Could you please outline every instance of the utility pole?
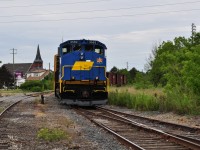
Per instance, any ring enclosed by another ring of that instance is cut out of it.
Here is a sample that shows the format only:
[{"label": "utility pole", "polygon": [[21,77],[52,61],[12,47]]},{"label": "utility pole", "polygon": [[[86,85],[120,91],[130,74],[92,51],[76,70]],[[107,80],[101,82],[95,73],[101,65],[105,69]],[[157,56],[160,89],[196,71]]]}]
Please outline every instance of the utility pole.
[{"label": "utility pole", "polygon": [[192,46],[194,43],[194,36],[196,32],[196,27],[194,23],[192,23]]},{"label": "utility pole", "polygon": [[13,55],[13,80],[14,80],[13,84],[15,84],[15,80],[14,67],[14,55],[17,54],[17,49],[13,49],[15,48],[9,50],[12,50],[12,53],[9,53]]},{"label": "utility pole", "polygon": [[129,67],[128,65],[128,61],[127,63],[127,72]]},{"label": "utility pole", "polygon": [[49,64],[49,73],[50,71],[50,62]]}]

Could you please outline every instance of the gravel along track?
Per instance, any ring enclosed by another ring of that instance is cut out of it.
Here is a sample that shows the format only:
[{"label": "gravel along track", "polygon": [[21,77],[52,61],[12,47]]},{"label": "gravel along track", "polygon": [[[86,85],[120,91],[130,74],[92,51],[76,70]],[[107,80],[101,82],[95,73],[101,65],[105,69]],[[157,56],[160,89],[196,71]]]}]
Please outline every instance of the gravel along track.
[{"label": "gravel along track", "polygon": [[[40,104],[40,97],[26,97],[22,96],[22,102],[16,105],[7,112],[0,121],[0,149],[26,150],[65,150],[69,149],[92,150],[110,150],[114,149],[119,150],[126,150],[127,148],[122,145],[112,136],[100,128],[97,127],[88,120],[81,116],[77,114],[70,107],[63,105],[59,105],[57,99],[52,96],[45,96],[45,105]],[[38,138],[38,132],[42,129],[57,129],[61,130],[66,134],[65,138],[59,140],[51,141],[40,138]]]},{"label": "gravel along track", "polygon": [[[184,150],[192,148],[193,149],[199,149],[200,147],[200,146],[173,136],[162,132],[163,131],[153,129],[138,123],[133,123],[122,117],[119,117],[114,114],[111,114],[106,112],[99,109],[94,109],[88,110],[82,109],[78,109],[77,111],[97,124],[105,126],[109,129],[118,134],[127,140],[131,141],[131,143],[133,143],[131,147],[133,147],[139,149],[153,149],[151,150],[160,149],[158,150],[163,149],[178,150],[176,149]],[[134,146],[137,145],[136,147]],[[189,147],[191,148],[186,148]]]}]

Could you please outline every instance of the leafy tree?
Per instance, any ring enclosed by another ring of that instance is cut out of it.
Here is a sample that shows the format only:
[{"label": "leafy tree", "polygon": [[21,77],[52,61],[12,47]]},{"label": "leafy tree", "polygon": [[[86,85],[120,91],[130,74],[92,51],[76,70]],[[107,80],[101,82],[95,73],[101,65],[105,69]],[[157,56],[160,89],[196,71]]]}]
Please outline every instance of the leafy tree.
[{"label": "leafy tree", "polygon": [[110,71],[110,72],[115,73],[117,73],[119,69],[118,68],[114,66]]},{"label": "leafy tree", "polygon": [[200,33],[198,32],[199,33],[195,33],[194,36],[194,44],[192,45],[196,46],[194,45],[199,45],[200,43]]},{"label": "leafy tree", "polygon": [[138,71],[134,66],[129,72],[130,73],[130,77],[132,81],[135,81],[136,75]]},{"label": "leafy tree", "polygon": [[[193,99],[194,101],[199,100],[195,98],[200,96],[200,33],[194,33],[193,37],[188,38],[188,39],[184,37],[176,37],[173,41],[169,41],[165,42],[165,41],[156,48],[155,47],[153,55],[152,60],[148,62],[149,68],[147,72],[150,78],[150,80],[155,86],[159,85],[163,85],[169,91],[173,93],[175,89],[177,93],[177,95],[182,95],[182,97],[188,97],[189,99]],[[200,104],[200,99],[198,103]]]}]

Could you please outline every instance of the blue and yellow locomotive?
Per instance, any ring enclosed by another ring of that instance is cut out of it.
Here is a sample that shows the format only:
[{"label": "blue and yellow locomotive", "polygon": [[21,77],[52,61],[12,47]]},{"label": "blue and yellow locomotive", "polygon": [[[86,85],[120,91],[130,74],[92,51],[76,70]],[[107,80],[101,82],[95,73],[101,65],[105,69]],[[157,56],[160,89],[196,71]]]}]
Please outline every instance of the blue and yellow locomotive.
[{"label": "blue and yellow locomotive", "polygon": [[65,42],[61,43],[58,49],[58,54],[54,56],[54,62],[55,84],[55,95],[60,99],[61,103],[64,103],[70,105],[89,106],[106,104],[108,96],[108,80],[106,76],[106,58],[105,54],[106,46],[102,43],[98,41],[87,40],[83,39],[84,40],[69,40]]}]

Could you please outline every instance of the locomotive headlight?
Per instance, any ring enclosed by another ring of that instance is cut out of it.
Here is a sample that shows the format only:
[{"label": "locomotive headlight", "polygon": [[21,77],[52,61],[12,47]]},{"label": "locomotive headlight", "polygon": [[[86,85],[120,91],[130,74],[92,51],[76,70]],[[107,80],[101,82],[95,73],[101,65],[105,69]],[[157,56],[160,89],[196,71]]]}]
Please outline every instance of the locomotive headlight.
[{"label": "locomotive headlight", "polygon": [[80,60],[83,60],[84,58],[84,53],[82,51],[80,54]]},{"label": "locomotive headlight", "polygon": [[73,76],[70,78],[73,80],[75,80],[75,77]]},{"label": "locomotive headlight", "polygon": [[99,80],[99,77],[98,76],[94,79]]}]

